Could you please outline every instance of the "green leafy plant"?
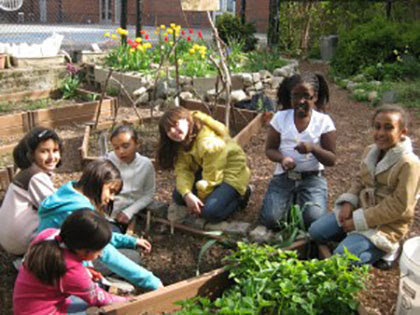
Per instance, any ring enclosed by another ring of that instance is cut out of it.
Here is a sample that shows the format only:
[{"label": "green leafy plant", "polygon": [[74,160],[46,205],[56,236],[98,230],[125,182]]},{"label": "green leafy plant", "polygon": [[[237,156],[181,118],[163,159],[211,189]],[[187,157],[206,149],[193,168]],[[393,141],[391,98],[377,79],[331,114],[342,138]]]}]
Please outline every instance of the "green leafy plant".
[{"label": "green leafy plant", "polygon": [[249,22],[243,23],[241,22],[240,18],[236,16],[229,13],[225,13],[222,15],[217,17],[216,22],[216,26],[220,37],[229,45],[233,41],[243,41],[243,47],[244,51],[249,51],[254,50],[258,41],[254,34],[256,33],[256,29],[255,25]]},{"label": "green leafy plant", "polygon": [[262,69],[269,70],[267,71],[273,72],[276,68],[280,68],[289,63],[286,60],[280,57],[280,52],[275,49],[271,50],[267,49],[261,49],[259,50],[253,51],[247,54],[247,58],[245,62],[244,68],[252,72],[257,72]]},{"label": "green leafy plant", "polygon": [[176,314],[306,314],[347,314],[356,313],[358,305],[356,298],[356,293],[363,288],[368,277],[368,266],[355,266],[357,258],[348,252],[341,256],[335,255],[325,260],[314,259],[306,261],[298,260],[296,252],[285,252],[268,245],[261,246],[239,242],[237,250],[227,258],[228,263],[229,277],[233,279],[234,285],[225,291],[221,297],[212,302],[206,298],[197,298],[181,302],[183,309]]},{"label": "green leafy plant", "polygon": [[[294,242],[300,231],[304,233],[306,230],[304,223],[301,209],[299,205],[296,204],[291,206],[291,209],[287,216],[285,220],[278,221],[278,225],[280,230],[279,234],[281,235],[282,243],[275,245],[280,248],[285,247],[290,245]],[[304,207],[305,206],[311,203],[305,203]]]},{"label": "green leafy plant", "polygon": [[59,90],[61,91],[63,100],[64,99],[68,99],[75,98],[77,94],[77,90],[82,81],[78,73],[79,69],[75,66],[68,62],[67,67],[67,73],[66,77],[62,80],[59,86]]}]

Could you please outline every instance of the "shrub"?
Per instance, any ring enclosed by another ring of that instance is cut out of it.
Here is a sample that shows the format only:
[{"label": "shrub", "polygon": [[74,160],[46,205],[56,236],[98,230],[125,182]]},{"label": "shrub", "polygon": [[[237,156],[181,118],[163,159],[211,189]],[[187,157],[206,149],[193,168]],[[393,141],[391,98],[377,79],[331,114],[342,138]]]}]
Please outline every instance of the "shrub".
[{"label": "shrub", "polygon": [[417,59],[419,55],[419,35],[415,33],[418,31],[420,22],[402,23],[398,23],[389,21],[384,18],[378,17],[370,22],[357,26],[350,30],[342,28],[339,33],[339,41],[336,53],[331,64],[334,72],[346,76],[352,75],[361,71],[366,68],[380,64],[384,65],[384,69],[379,69],[369,68],[367,72],[375,79],[379,79],[388,72],[388,77],[392,78],[404,76],[407,71],[410,72],[410,68],[399,64],[401,57],[401,53],[407,52]]},{"label": "shrub", "polygon": [[257,50],[248,53],[248,58],[245,63],[245,69],[252,72],[257,72],[262,69],[272,72],[277,68],[280,68],[289,63],[280,57],[280,52],[275,49],[271,50],[267,49],[261,49]]},{"label": "shrub", "polygon": [[218,30],[220,37],[227,43],[233,40],[240,41],[244,43],[243,47],[245,51],[249,51],[254,50],[258,40],[254,35],[256,31],[254,24],[247,22],[244,25],[241,21],[240,18],[228,13],[225,13],[217,18],[216,22],[216,26]]}]

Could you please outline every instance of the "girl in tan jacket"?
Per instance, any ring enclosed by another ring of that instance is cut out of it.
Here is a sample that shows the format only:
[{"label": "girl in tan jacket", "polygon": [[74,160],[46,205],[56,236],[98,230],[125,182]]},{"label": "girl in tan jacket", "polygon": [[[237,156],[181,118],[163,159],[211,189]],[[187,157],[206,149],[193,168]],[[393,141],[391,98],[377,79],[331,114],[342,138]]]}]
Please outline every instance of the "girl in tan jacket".
[{"label": "girl in tan jacket", "polygon": [[312,224],[309,230],[311,236],[316,242],[341,241],[333,253],[343,254],[345,247],[360,259],[359,264],[372,264],[383,258],[391,262],[398,253],[399,242],[409,230],[414,218],[414,212],[420,189],[420,163],[418,157],[413,153],[411,141],[407,136],[407,115],[401,107],[393,105],[386,105],[377,109],[373,117],[373,130],[374,144],[367,147],[363,155],[359,173],[348,191],[340,196],[335,203],[335,208],[333,213],[323,216]]}]

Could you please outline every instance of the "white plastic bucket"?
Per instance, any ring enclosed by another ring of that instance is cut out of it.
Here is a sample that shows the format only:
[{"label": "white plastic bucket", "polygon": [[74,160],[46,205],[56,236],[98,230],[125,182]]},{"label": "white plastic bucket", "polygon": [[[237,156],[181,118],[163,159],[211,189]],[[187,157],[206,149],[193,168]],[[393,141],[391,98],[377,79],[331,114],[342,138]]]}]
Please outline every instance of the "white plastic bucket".
[{"label": "white plastic bucket", "polygon": [[399,291],[396,311],[395,315],[416,315],[420,314],[420,237],[415,237],[406,241],[404,244],[400,262],[401,277],[399,287]]}]

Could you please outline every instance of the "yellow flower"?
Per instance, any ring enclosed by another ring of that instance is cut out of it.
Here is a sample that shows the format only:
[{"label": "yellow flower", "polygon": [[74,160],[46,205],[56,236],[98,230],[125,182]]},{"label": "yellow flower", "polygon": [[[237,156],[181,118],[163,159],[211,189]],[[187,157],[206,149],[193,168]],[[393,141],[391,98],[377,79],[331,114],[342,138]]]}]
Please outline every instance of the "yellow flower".
[{"label": "yellow flower", "polygon": [[172,42],[171,40],[169,43],[170,46],[173,46],[174,44],[173,40]]},{"label": "yellow flower", "polygon": [[160,25],[161,30],[162,29],[165,29],[166,27],[166,26],[162,24],[163,25]]},{"label": "yellow flower", "polygon": [[168,33],[164,33],[163,36],[166,37],[168,36]]},{"label": "yellow flower", "polygon": [[134,40],[138,43],[141,43],[142,42],[142,38],[140,37],[138,37]]},{"label": "yellow flower", "polygon": [[179,32],[180,32],[181,28],[180,24],[179,26],[178,24],[175,28],[176,31]]},{"label": "yellow flower", "polygon": [[397,61],[401,62],[402,60],[401,56],[397,56]]},{"label": "yellow flower", "polygon": [[144,45],[138,45],[137,48],[139,50],[142,52],[145,52],[146,49],[145,49]]},{"label": "yellow flower", "polygon": [[173,29],[169,28],[167,29],[167,33],[172,34],[173,34]]},{"label": "yellow flower", "polygon": [[144,44],[145,48],[152,48],[152,44],[149,42],[148,42]]},{"label": "yellow flower", "polygon": [[395,55],[398,55],[398,50],[394,49],[393,52]]},{"label": "yellow flower", "polygon": [[114,34],[112,34],[111,37],[113,39],[118,39],[118,36]]},{"label": "yellow flower", "polygon": [[201,58],[204,59],[206,55],[205,53],[201,52]]},{"label": "yellow flower", "polygon": [[160,30],[155,30],[154,32],[157,36],[160,32]]},{"label": "yellow flower", "polygon": [[191,55],[195,53],[195,49],[194,48],[190,48],[192,49],[189,49],[189,52]]},{"label": "yellow flower", "polygon": [[121,34],[121,31],[124,30],[120,27],[116,29],[116,32],[119,34]]},{"label": "yellow flower", "polygon": [[180,36],[180,33],[177,29],[175,32],[175,36],[178,37]]},{"label": "yellow flower", "polygon": [[176,27],[176,24],[174,23],[170,23],[170,27],[173,29],[177,28]]},{"label": "yellow flower", "polygon": [[197,44],[194,44],[193,47],[194,50],[199,50],[200,48],[201,47]]},{"label": "yellow flower", "polygon": [[179,65],[181,66],[183,63],[183,59],[179,59],[178,62]]},{"label": "yellow flower", "polygon": [[130,48],[130,51],[129,49],[130,53],[134,53],[135,51],[135,49],[134,48]]},{"label": "yellow flower", "polygon": [[105,38],[106,37],[110,37],[110,33],[109,32],[105,32],[107,33],[104,33]]},{"label": "yellow flower", "polygon": [[127,31],[129,30],[124,30],[124,28],[121,32],[121,35],[123,35],[127,36],[129,32]]}]

